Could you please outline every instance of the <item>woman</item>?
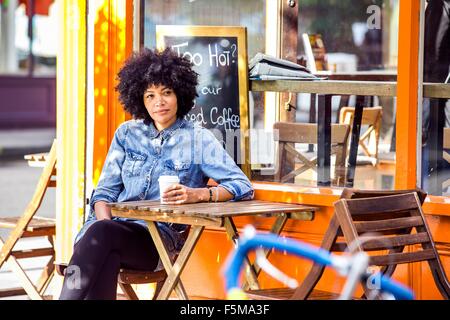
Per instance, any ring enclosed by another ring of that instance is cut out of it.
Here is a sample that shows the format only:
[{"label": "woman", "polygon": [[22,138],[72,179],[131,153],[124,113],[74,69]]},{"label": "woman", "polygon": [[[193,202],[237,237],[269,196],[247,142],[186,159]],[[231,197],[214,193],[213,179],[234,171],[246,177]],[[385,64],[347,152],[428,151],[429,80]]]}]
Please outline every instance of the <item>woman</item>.
[{"label": "woman", "polygon": [[[89,217],[75,240],[74,252],[67,270],[75,270],[80,279],[72,279],[66,274],[60,299],[116,299],[118,271],[121,267],[139,270],[156,270],[160,258],[144,221],[112,216],[107,203],[142,200],[156,200],[160,198],[158,179],[160,175],[177,175],[181,182],[170,187],[163,193],[163,200],[171,204],[252,199],[254,192],[250,182],[212,133],[184,119],[194,104],[198,74],[191,69],[191,63],[168,49],[161,52],[144,49],[141,53],[133,55],[125,64],[118,74],[119,83],[116,88],[125,110],[133,115],[134,120],[123,123],[116,131],[111,145],[96,189],[91,198]],[[171,254],[175,254],[181,249],[184,240],[180,233],[187,226],[167,223],[158,223],[165,244]],[[205,188],[209,177],[218,182],[218,186],[211,189]]]}]

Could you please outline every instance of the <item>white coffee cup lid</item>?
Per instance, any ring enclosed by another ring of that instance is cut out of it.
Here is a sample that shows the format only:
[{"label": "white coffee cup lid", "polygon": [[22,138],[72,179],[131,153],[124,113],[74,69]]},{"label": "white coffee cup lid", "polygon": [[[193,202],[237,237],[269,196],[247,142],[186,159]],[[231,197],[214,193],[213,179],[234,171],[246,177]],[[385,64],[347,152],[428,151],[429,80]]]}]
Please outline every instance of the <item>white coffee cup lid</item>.
[{"label": "white coffee cup lid", "polygon": [[177,182],[179,181],[179,177],[178,176],[162,175],[161,175],[158,180],[160,181],[173,182]]}]

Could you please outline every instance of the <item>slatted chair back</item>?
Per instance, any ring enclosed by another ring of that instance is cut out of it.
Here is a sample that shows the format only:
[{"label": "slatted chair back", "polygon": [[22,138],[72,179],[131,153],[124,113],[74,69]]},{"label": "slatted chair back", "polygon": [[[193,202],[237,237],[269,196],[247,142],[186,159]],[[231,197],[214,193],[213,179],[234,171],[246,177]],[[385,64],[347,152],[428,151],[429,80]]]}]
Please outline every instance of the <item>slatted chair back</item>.
[{"label": "slatted chair back", "polygon": [[[361,125],[367,125],[368,127],[366,131],[360,136],[359,141],[359,146],[363,151],[366,156],[374,158],[377,162],[378,158],[378,148],[380,133],[382,114],[382,106],[374,106],[376,107],[364,108],[363,111]],[[355,109],[354,107],[342,107],[340,112],[339,119],[339,123],[352,124],[354,115]]]},{"label": "slatted chair back", "polygon": [[[278,122],[274,124],[274,139],[278,146],[278,154],[276,164],[274,180],[280,182],[286,182],[309,169],[316,171],[317,157],[313,157],[309,158],[295,149],[294,143],[313,144],[317,144],[317,124],[305,123],[296,123]],[[335,172],[333,184],[343,186],[345,178],[345,165],[349,131],[350,126],[345,124],[333,124],[331,128],[331,134],[332,154],[336,154],[335,167]],[[283,175],[282,169],[286,167],[287,156],[288,154],[301,163],[301,167]]]},{"label": "slatted chair back", "polygon": [[[448,281],[422,210],[419,197],[415,192],[403,194],[361,199],[342,199],[335,203],[335,211],[346,242],[352,245],[354,250],[370,252],[370,264],[382,267],[382,271],[390,277],[398,264],[426,261],[429,265],[437,287],[444,298],[450,299],[450,285]],[[406,246],[413,250],[405,250]]]},{"label": "slatted chair back", "polygon": [[[299,286],[295,289],[286,288],[266,289],[248,292],[249,297],[253,299],[266,300],[291,299],[295,300],[316,299],[334,299],[339,296],[334,293],[314,289],[325,271],[325,266],[315,262],[306,276]],[[321,245],[322,249],[336,253],[343,252],[347,249],[347,244],[343,236],[336,214],[333,214],[323,238]],[[341,199],[360,199],[390,195],[402,194],[416,192],[420,200],[420,204],[424,202],[427,194],[419,188],[415,189],[407,190],[363,190],[348,188],[344,188],[341,194]]]},{"label": "slatted chair back", "polygon": [[[427,195],[422,189],[400,190],[362,190],[350,188],[344,188],[341,194],[341,199],[364,199],[368,198],[416,192],[420,200],[420,204],[424,202]],[[347,248],[347,242],[342,238],[343,234],[338,220],[336,214],[333,214],[321,244],[321,248],[333,252],[344,252]],[[323,265],[315,263],[312,267],[310,271],[298,288],[296,289],[291,298],[297,300],[301,300],[311,298],[313,299],[319,295],[314,292],[314,288],[322,276],[325,269]]]}]

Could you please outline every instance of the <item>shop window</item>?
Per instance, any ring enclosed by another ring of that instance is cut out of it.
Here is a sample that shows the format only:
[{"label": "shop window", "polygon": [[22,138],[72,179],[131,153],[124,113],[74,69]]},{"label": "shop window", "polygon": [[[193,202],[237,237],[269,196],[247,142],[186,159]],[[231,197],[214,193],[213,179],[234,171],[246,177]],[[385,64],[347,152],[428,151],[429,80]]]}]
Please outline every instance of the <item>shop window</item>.
[{"label": "shop window", "polygon": [[54,76],[56,73],[57,33],[58,28],[57,11],[57,3],[52,0],[2,0],[0,3],[0,75],[29,76]]},{"label": "shop window", "polygon": [[[327,77],[331,80],[348,81],[381,81],[396,82],[397,66],[398,16],[399,0],[363,0],[359,1],[305,0],[298,2],[298,61],[305,61],[310,70],[317,75]],[[395,137],[396,97],[369,96],[361,97],[364,109],[360,138],[363,140],[359,146],[352,186],[363,189],[394,189],[395,157]],[[309,143],[305,140],[314,140],[315,129],[306,132],[308,125],[294,130],[305,130],[305,134],[300,137],[298,143],[291,143],[291,151],[295,150],[301,155],[295,156],[293,152],[283,151],[286,155],[285,160],[279,146],[275,143],[273,162],[262,164],[262,168],[255,178],[259,180],[288,182],[304,186],[318,186],[318,175],[316,163],[318,146],[316,141]],[[351,137],[346,141],[336,140],[332,150],[330,170],[330,186],[348,186],[347,176],[351,181],[351,175],[345,176],[350,168],[348,161]],[[317,124],[318,108],[323,108],[314,94],[298,94],[294,122],[302,124]],[[352,123],[352,112],[358,97],[334,95],[332,99],[332,110],[331,121],[334,125]],[[346,159],[340,159],[333,149],[340,148],[339,143],[344,143],[348,146]]]},{"label": "shop window", "polygon": [[[298,16],[298,59],[308,58],[304,48],[304,34],[308,35],[309,44],[314,53],[321,53],[322,63],[317,69],[331,79],[344,80],[396,81],[397,61],[398,0],[366,0],[358,1],[304,0],[297,2]],[[190,25],[238,25],[247,27],[249,59],[258,52],[265,52],[265,44],[267,15],[278,12],[266,12],[267,1],[258,0],[246,1],[205,1],[196,0],[192,1],[174,0],[167,1],[145,0],[144,5],[144,26],[142,44],[151,48],[156,47],[155,26],[161,24]],[[382,106],[382,115],[376,122],[376,138],[370,138],[371,150],[375,143],[376,154],[367,155],[361,146],[359,151],[354,182],[355,187],[366,189],[394,189],[395,153],[395,97],[365,97],[364,107]],[[276,181],[283,180],[283,175],[277,177],[278,148],[272,130],[272,123],[265,121],[265,112],[268,108],[262,92],[250,92],[250,117],[251,127],[258,138],[250,137],[252,172],[252,180]],[[295,115],[295,123],[317,123],[317,107],[312,108],[311,94],[298,94]],[[332,123],[339,123],[339,112],[344,107],[355,107],[356,96],[334,96],[332,106]],[[311,186],[317,185],[317,170],[310,169],[281,181]],[[317,155],[317,145],[309,143],[297,143],[293,147],[301,153],[306,152],[308,159],[313,159],[312,166]],[[342,186],[344,182],[336,178],[347,168],[335,170],[336,156],[332,155],[330,168],[332,185]],[[303,165],[301,161],[292,158],[288,161],[294,161],[291,169],[297,169]],[[370,124],[363,124],[361,135],[370,129]],[[314,48],[314,39],[323,47]]]},{"label": "shop window", "polygon": [[302,36],[299,42],[299,51],[308,56],[308,47],[312,46],[318,70],[342,73],[351,73],[359,71],[372,71],[366,76],[372,80],[395,79],[397,67],[398,16],[399,0],[342,0],[338,1],[330,0],[304,0],[299,2],[299,29],[301,34],[308,34],[306,38]]},{"label": "shop window", "polygon": [[248,48],[248,56],[252,57],[258,52],[264,52],[265,36],[265,14],[266,1],[262,0],[230,0],[225,2],[221,0],[211,0],[207,1],[199,0],[169,0],[165,1],[151,0],[145,0],[144,37],[144,46],[151,48],[156,47],[155,25],[187,25],[244,26],[247,28]]},{"label": "shop window", "polygon": [[[436,98],[424,97],[422,107],[422,118],[421,173],[421,185],[429,194],[438,195],[450,195],[450,98],[450,89],[447,88],[447,97],[438,99]],[[430,1],[425,4],[424,35],[424,45],[423,83],[450,83],[450,3],[447,1]]]}]

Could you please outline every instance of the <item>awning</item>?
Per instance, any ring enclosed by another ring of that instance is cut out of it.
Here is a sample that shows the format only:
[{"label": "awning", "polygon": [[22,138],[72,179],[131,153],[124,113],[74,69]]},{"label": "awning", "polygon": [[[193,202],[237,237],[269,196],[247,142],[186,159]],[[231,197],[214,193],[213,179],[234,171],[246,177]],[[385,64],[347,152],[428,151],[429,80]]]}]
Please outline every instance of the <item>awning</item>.
[{"label": "awning", "polygon": [[[50,5],[55,1],[53,0],[34,0],[34,5],[35,9],[34,10],[34,14],[43,15],[48,15],[49,13],[49,9]],[[29,4],[32,1],[28,0],[19,0],[19,4],[25,4],[26,8],[26,14],[29,15]]]}]

